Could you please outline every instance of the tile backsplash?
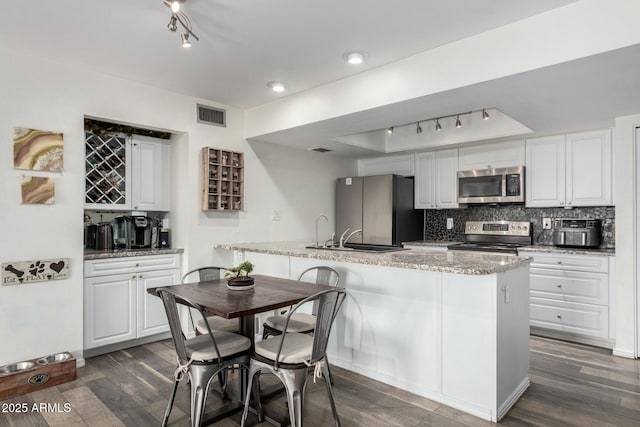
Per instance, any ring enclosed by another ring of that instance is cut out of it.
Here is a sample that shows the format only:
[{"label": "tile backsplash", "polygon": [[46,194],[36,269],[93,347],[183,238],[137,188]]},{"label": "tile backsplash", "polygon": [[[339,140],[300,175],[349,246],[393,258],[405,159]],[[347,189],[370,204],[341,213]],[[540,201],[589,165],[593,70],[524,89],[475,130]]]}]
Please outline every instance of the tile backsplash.
[{"label": "tile backsplash", "polygon": [[[615,226],[615,207],[587,207],[570,209],[556,208],[527,208],[522,205],[479,205],[461,209],[435,210],[425,210],[425,240],[464,241],[464,226],[466,221],[477,220],[487,221],[494,220],[531,221],[533,233],[533,245],[552,245],[552,230],[542,230],[542,218],[593,218],[602,220],[602,248],[615,248],[614,230]],[[447,230],[446,225],[447,218],[453,218],[454,226],[452,230]]]}]

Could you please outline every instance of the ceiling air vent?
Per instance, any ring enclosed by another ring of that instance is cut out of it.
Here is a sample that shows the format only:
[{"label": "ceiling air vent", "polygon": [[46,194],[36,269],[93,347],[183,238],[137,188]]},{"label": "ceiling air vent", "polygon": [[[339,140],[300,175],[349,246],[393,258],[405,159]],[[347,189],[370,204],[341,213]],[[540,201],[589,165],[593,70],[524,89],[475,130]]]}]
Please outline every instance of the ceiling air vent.
[{"label": "ceiling air vent", "polygon": [[207,124],[219,126],[226,127],[226,110],[203,105],[197,103],[197,122]]},{"label": "ceiling air vent", "polygon": [[321,148],[314,148],[310,150],[313,151],[314,151],[322,153],[329,152],[333,150],[319,147]]}]

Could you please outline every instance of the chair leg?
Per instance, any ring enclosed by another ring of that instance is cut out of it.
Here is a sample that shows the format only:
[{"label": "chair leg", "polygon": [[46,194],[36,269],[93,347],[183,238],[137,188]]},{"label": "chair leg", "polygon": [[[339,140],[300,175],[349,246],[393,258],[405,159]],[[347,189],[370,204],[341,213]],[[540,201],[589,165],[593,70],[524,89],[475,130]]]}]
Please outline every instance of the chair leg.
[{"label": "chair leg", "polygon": [[305,384],[308,372],[306,368],[302,369],[289,371],[279,371],[282,373],[279,376],[285,386],[287,397],[291,427],[302,427],[303,405]]},{"label": "chair leg", "polygon": [[174,383],[171,396],[170,397],[163,419],[162,423],[162,427],[166,427],[168,422],[168,421],[172,408],[174,402],[179,381],[175,380],[174,379]]},{"label": "chair leg", "polygon": [[250,366],[247,391],[245,398],[244,408],[241,420],[241,427],[244,427],[248,416],[249,408],[252,394],[255,402],[258,422],[262,422],[264,419],[264,415],[260,399],[259,377],[260,373],[259,368],[252,366]]},{"label": "chair leg", "polygon": [[328,362],[325,356],[325,362],[322,366],[322,371],[325,378],[325,382],[332,411],[336,423],[336,427],[340,427],[340,423],[339,418],[335,404],[333,392],[332,387],[332,381],[329,380],[330,376],[330,372]]},{"label": "chair leg", "polygon": [[226,399],[228,398],[226,390],[227,390],[227,380],[228,376],[227,374],[227,370],[226,368],[218,372],[218,379],[220,384],[221,392],[221,397],[222,399]]},{"label": "chair leg", "polygon": [[200,427],[204,413],[204,409],[210,384],[215,375],[216,371],[207,366],[202,366],[190,365],[191,389],[191,427]]}]

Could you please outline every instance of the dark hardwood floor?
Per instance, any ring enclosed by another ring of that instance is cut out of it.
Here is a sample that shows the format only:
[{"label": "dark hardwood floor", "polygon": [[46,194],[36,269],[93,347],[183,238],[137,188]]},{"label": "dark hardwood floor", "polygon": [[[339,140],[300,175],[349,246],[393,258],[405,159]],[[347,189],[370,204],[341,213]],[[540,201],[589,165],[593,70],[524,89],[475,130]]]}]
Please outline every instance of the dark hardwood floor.
[{"label": "dark hardwood floor", "polygon": [[[0,426],[126,426],[139,427],[160,425],[170,391],[175,357],[169,339],[88,359],[85,368],[79,369],[76,381],[1,402]],[[515,426],[640,426],[640,361],[614,357],[606,350],[535,337],[531,338],[530,388],[498,425]],[[482,426],[495,425],[440,404],[338,368],[333,368],[336,402],[343,426]],[[330,426],[333,422],[324,384],[310,382],[305,401],[305,427]],[[180,384],[169,426],[188,426],[189,398],[186,384]],[[27,403],[30,409],[34,403],[50,403],[50,411],[19,413],[7,411],[9,403]],[[266,405],[273,410],[285,414],[287,409],[282,398],[273,398]],[[238,426],[241,418],[237,415],[214,424],[226,427]],[[208,407],[215,407],[219,402],[217,394],[210,394]],[[65,412],[65,403],[70,410]]]}]

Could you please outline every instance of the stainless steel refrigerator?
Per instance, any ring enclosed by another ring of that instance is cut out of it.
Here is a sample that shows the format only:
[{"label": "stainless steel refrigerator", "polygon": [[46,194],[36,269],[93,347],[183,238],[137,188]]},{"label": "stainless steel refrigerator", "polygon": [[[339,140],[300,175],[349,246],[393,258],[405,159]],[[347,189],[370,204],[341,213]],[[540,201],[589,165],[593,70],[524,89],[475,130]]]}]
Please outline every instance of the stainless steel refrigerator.
[{"label": "stainless steel refrigerator", "polygon": [[354,235],[349,239],[349,243],[357,243],[399,246],[402,242],[419,240],[423,240],[423,217],[420,210],[414,209],[414,182],[413,177],[404,177],[396,175],[381,175],[375,176],[339,178],[337,182],[336,197],[336,238],[340,237],[347,228],[352,232],[361,228],[363,233]]}]

